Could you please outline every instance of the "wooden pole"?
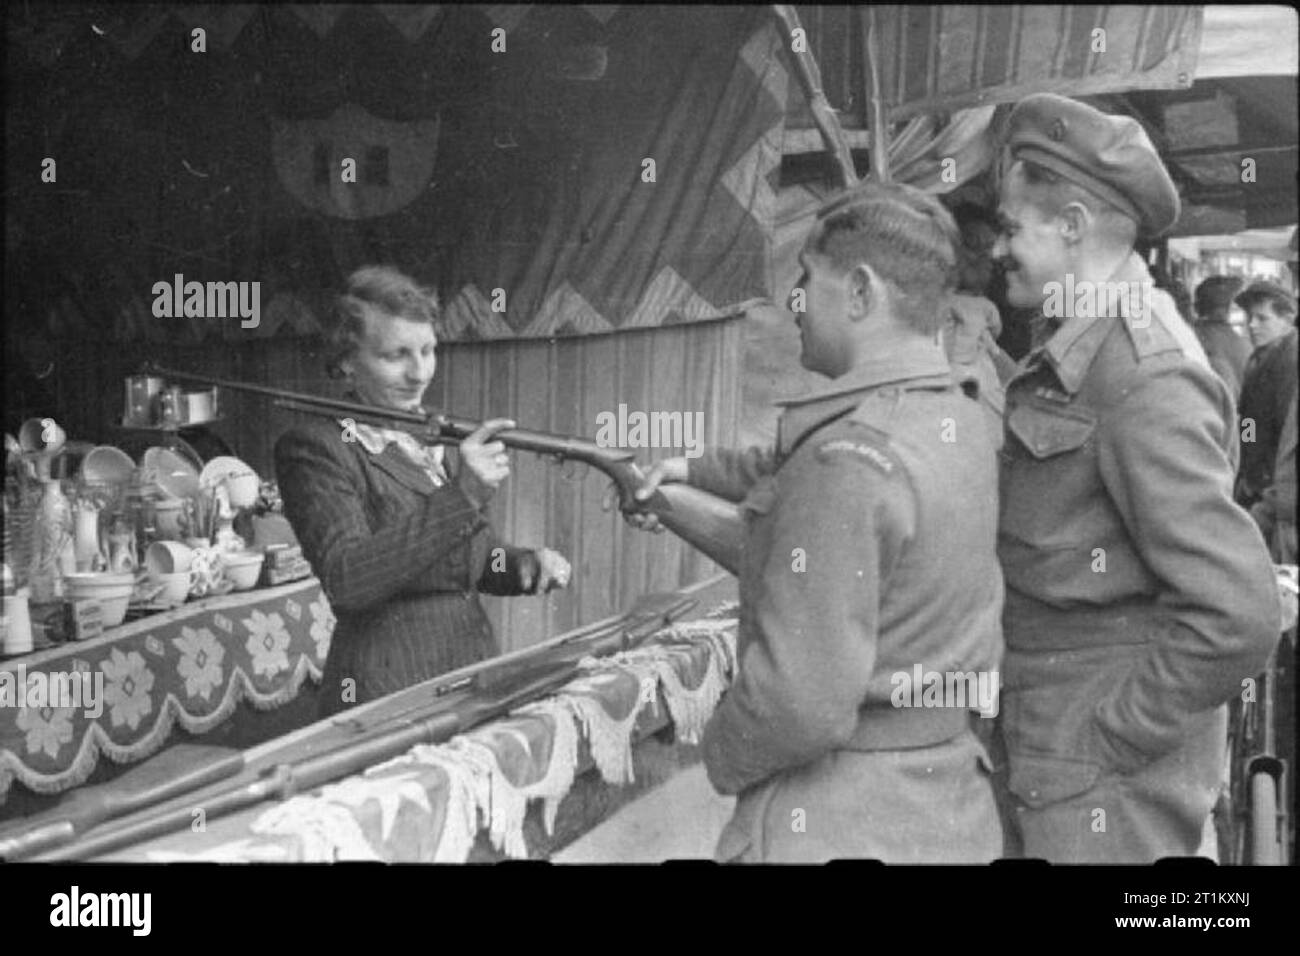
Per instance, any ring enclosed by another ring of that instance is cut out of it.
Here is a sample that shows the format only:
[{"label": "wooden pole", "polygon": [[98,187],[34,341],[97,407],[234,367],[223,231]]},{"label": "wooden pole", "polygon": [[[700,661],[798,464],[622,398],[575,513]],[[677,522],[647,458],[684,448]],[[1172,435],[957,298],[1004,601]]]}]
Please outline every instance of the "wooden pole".
[{"label": "wooden pole", "polygon": [[864,54],[869,112],[870,140],[869,148],[871,175],[877,182],[889,182],[891,177],[889,168],[887,114],[881,94],[878,52],[876,43],[877,21],[875,7],[868,6],[865,11],[867,29],[864,46]]},{"label": "wooden pole", "polygon": [[[857,183],[858,179],[847,140],[835,112],[831,107],[823,90],[820,70],[811,51],[807,49],[795,50],[791,47],[801,85],[808,98],[813,115],[827,148],[836,161],[843,185],[849,188]],[[772,6],[783,24],[788,35],[794,37],[794,31],[803,29],[797,12],[792,5],[778,4]]]}]

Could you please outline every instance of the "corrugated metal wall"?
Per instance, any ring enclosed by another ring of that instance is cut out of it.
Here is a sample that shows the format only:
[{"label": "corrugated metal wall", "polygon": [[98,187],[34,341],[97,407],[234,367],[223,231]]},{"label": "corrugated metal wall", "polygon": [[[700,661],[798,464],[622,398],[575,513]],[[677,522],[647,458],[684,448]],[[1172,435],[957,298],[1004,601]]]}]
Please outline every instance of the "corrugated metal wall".
[{"label": "corrugated metal wall", "polygon": [[[513,416],[521,427],[595,438],[598,413],[626,404],[629,410],[703,412],[705,444],[731,444],[738,433],[744,318],[737,318],[608,335],[553,340],[447,344],[440,347],[440,365],[426,403],[469,417]],[[495,527],[511,544],[552,546],[569,557],[575,568],[571,589],[538,599],[485,599],[504,649],[519,648],[616,612],[647,591],[674,589],[717,572],[715,565],[668,534],[650,535],[628,528],[614,510],[601,511],[609,483],[601,474],[580,465],[559,466],[527,453],[515,453],[511,478],[493,503]],[[339,394],[339,384],[325,379],[320,349],[309,341],[273,340],[247,347],[167,348],[130,353],[115,344],[67,343],[47,382],[55,396],[54,407],[29,409],[31,414],[53,414],[74,438],[120,445],[136,453],[152,441],[148,435],[128,435],[112,428],[121,415],[122,378],[148,357],[175,367],[319,394]],[[259,398],[223,393],[225,419],[213,429],[263,476],[273,475],[273,441],[299,417]],[[639,460],[652,460],[675,452],[665,449],[641,451]]]}]

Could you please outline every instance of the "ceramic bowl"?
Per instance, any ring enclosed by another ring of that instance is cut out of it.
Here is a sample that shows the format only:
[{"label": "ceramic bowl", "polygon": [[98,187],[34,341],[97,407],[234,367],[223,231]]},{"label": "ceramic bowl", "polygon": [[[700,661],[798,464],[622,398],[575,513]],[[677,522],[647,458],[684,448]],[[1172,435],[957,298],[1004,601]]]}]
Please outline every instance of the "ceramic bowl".
[{"label": "ceramic bowl", "polygon": [[95,600],[100,604],[103,615],[104,628],[116,627],[123,622],[135,587],[134,573],[93,572],[64,575],[65,595],[69,600]]},{"label": "ceramic bowl", "polygon": [[265,556],[260,552],[237,552],[222,555],[222,564],[225,576],[232,582],[236,591],[242,591],[252,589],[257,583]]},{"label": "ceramic bowl", "polygon": [[124,486],[129,485],[136,467],[134,460],[122,450],[112,446],[101,445],[93,448],[87,453],[81,464],[81,476],[84,481],[92,483]]}]

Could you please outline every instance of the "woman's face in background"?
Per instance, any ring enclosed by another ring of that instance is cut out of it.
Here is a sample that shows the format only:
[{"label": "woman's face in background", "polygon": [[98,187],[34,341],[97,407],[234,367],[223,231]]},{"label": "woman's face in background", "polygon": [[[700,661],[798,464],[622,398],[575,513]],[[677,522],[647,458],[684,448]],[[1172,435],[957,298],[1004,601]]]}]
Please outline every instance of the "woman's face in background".
[{"label": "woman's face in background", "polygon": [[436,336],[432,324],[412,321],[367,309],[363,319],[365,330],[355,353],[340,364],[358,394],[367,404],[409,411],[419,411],[426,391],[436,371]]}]

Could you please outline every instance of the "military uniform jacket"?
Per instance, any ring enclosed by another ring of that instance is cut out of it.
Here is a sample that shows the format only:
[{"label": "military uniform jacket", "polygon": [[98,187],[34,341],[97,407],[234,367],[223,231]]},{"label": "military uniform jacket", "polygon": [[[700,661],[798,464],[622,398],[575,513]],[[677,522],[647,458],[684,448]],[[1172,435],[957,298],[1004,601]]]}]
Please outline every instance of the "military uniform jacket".
[{"label": "military uniform jacket", "polygon": [[[1049,802],[1086,790],[1101,772],[1132,772],[1185,743],[1192,723],[1242,690],[1242,680],[1258,673],[1278,635],[1279,605],[1271,564],[1260,533],[1232,497],[1234,433],[1233,400],[1168,295],[1154,290],[1147,313],[1068,318],[1043,345],[1029,354],[1007,388],[1006,440],[1003,448],[999,550],[1007,585],[1005,628],[1007,647],[1002,719],[1012,768],[1011,788],[1027,800]],[[1134,254],[1113,278],[1131,283],[1149,280],[1145,265]]]},{"label": "military uniform jacket", "polygon": [[804,765],[835,749],[876,750],[923,746],[949,739],[969,728],[969,708],[904,709],[891,705],[897,672],[995,671],[1000,663],[1002,582],[996,559],[996,458],[983,409],[957,387],[940,343],[924,340],[908,350],[856,368],[809,397],[785,403],[776,449],[710,452],[691,463],[689,483],[743,504],[748,530],[740,575],[739,667],[737,677],[706,728],[702,747],[710,780],[721,793],[739,793],[788,768]]}]

